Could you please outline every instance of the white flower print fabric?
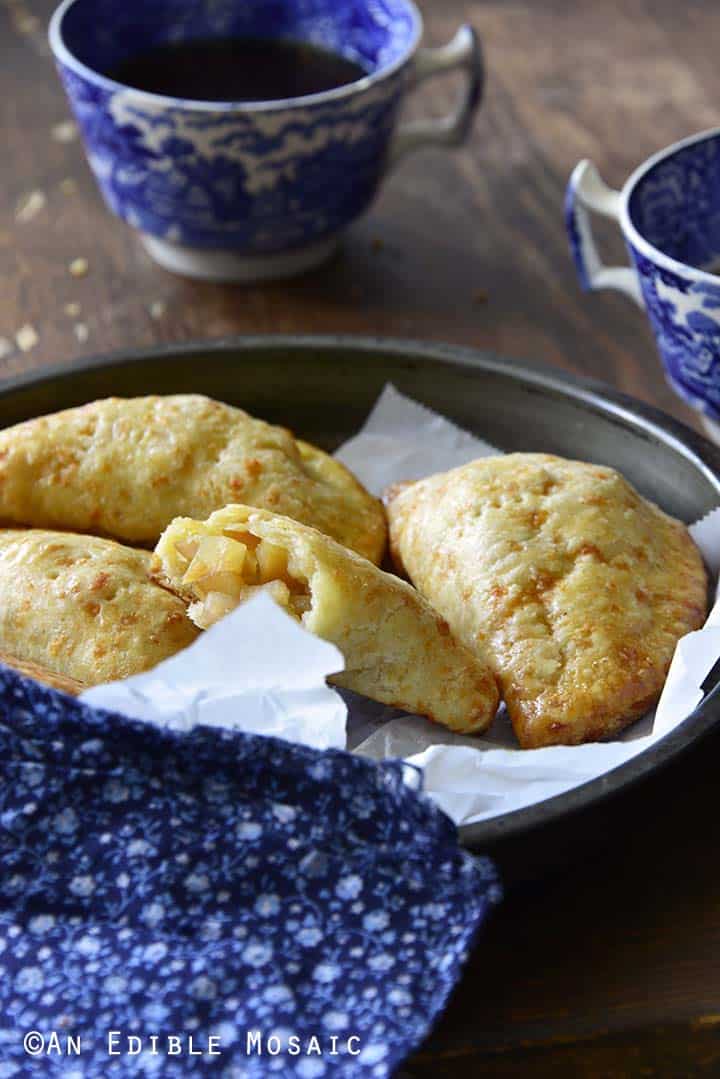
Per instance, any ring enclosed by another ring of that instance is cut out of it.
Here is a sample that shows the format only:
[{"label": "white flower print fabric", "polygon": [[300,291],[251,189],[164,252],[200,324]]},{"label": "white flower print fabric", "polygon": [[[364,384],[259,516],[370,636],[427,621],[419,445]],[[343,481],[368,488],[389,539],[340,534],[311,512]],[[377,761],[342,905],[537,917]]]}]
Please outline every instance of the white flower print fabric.
[{"label": "white flower print fabric", "polygon": [[[74,1077],[218,1075],[224,1079],[386,1077],[424,1037],[455,983],[477,928],[501,892],[492,864],[460,850],[454,825],[428,799],[404,782],[402,762],[375,763],[337,750],[320,751],[265,737],[206,727],[178,733],[90,708],[0,667],[0,1078],[31,1075]],[[51,1032],[80,1039],[81,1052],[72,1056],[54,1053]],[[30,1055],[22,1039],[26,1032],[40,1033],[44,1049]],[[206,1051],[211,1037],[216,1053],[190,1056],[187,1038]],[[182,1054],[168,1053],[168,1035],[182,1036]],[[108,1055],[108,1032],[121,1032],[113,1056]],[[138,1053],[123,1052],[130,1034],[140,1042]]]}]

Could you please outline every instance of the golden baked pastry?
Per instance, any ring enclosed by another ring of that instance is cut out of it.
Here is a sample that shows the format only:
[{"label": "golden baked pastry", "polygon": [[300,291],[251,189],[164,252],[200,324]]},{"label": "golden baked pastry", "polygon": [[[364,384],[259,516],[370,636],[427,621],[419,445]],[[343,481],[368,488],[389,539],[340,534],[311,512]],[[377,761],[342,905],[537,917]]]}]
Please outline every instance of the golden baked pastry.
[{"label": "golden baked pastry", "polygon": [[163,580],[191,603],[188,612],[197,625],[206,628],[259,590],[265,590],[309,631],[339,647],[346,661],[346,669],[332,679],[335,683],[386,704],[428,717],[456,731],[479,732],[488,727],[498,704],[497,686],[487,665],[452,637],[446,624],[412,587],[313,529],[283,516],[241,505],[231,505],[212,514],[206,522],[180,518],[172,522],[156,546],[157,570]]},{"label": "golden baked pastry", "polygon": [[658,699],[678,638],[702,624],[706,610],[706,573],[699,553],[684,525],[645,500],[613,469],[547,455],[521,453],[478,460],[451,471],[388,491],[391,550],[397,563],[467,645],[487,656],[496,674],[517,736],[523,747],[572,744],[609,738],[646,711]]},{"label": "golden baked pastry", "polygon": [[105,538],[39,530],[0,530],[0,650],[25,663],[37,664],[55,674],[81,682],[86,686],[124,678],[149,668],[190,644],[198,635],[181,600],[148,577],[152,553],[128,548]]},{"label": "golden baked pastry", "polygon": [[27,677],[73,696],[79,695],[87,687],[81,682],[67,676],[57,674],[38,664],[31,661],[19,659],[0,650],[0,664],[10,668]]},{"label": "golden baked pastry", "polygon": [[154,544],[165,527],[178,515],[204,516],[234,500],[264,507],[312,525],[377,563],[382,559],[387,530],[382,505],[368,493],[344,466],[313,446],[296,440],[287,429],[270,425],[238,409],[198,394],[107,399],[24,422],[0,432],[0,519],[14,524],[90,532],[137,544]]}]

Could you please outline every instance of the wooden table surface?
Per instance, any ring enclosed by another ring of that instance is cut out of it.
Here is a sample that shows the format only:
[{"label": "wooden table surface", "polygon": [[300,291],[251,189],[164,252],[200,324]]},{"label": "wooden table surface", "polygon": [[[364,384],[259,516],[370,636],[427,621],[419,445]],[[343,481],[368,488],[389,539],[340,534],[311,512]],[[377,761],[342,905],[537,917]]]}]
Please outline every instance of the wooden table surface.
[{"label": "wooden table surface", "polygon": [[[44,41],[51,0],[3,0],[0,4],[0,105],[3,163],[0,203],[0,377],[104,351],[248,332],[358,332],[460,342],[597,376],[692,423],[691,415],[664,384],[649,330],[641,313],[619,294],[580,294],[561,227],[564,182],[578,159],[592,156],[607,181],[619,187],[637,162],[672,141],[718,122],[720,8],[709,0],[678,4],[673,0],[483,0],[426,0],[426,41],[442,44],[463,20],[472,21],[483,37],[489,69],[486,99],[469,145],[454,154],[429,151],[403,163],[332,263],[298,281],[246,288],[193,283],[162,272],[149,261],[130,230],[109,217],[98,196],[77,140],[65,140],[68,111]],[[643,814],[632,813],[613,851],[570,875],[510,898],[492,921],[439,1028],[403,1071],[410,1076],[569,1076],[720,1076],[720,861],[715,850],[718,740],[656,783]],[[457,86],[449,79],[429,84],[413,101],[413,113],[447,110]],[[75,278],[67,267],[75,258],[87,259],[88,274]],[[608,234],[608,251],[622,258],[621,244]]]}]

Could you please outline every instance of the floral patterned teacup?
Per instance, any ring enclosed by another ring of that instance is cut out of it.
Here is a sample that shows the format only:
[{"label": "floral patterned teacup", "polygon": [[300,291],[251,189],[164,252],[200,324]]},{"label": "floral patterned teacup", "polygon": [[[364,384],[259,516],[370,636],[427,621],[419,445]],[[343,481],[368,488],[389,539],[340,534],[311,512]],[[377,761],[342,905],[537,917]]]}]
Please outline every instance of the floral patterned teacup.
[{"label": "floral patterned teacup", "polygon": [[[631,175],[620,192],[608,187],[602,180],[592,162],[580,161],[570,179],[566,196],[566,222],[571,248],[582,287],[589,289],[614,288],[626,293],[645,309],[654,332],[669,383],[684,400],[700,411],[705,429],[720,443],[720,275],[720,187],[720,130],[716,129],[685,139],[650,157]],[[589,211],[594,211],[618,221],[633,264],[627,268],[603,265],[592,236]]]},{"label": "floral patterned teacup", "polygon": [[[423,22],[412,0],[179,0],[64,0],[51,19],[50,41],[67,95],[82,131],[88,158],[109,208],[140,232],[150,254],[166,269],[208,279],[256,280],[299,273],[330,255],[345,227],[368,207],[390,165],[411,150],[429,144],[453,146],[465,140],[481,95],[482,65],[479,43],[471,27],[462,27],[446,47],[419,49]],[[205,102],[158,95],[125,86],[104,75],[133,54],[170,43],[219,37],[290,38],[330,49],[358,62],[368,74],[354,82],[314,95],[266,102]],[[455,68],[465,71],[466,84],[456,112],[442,119],[397,126],[398,110],[406,92],[422,78]]]}]

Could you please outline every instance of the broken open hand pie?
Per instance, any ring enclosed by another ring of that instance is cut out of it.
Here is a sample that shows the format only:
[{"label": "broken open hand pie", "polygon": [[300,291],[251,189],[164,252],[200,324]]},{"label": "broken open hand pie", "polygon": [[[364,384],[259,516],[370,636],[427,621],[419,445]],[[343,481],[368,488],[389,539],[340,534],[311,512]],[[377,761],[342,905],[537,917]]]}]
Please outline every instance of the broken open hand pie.
[{"label": "broken open hand pie", "polygon": [[332,679],[335,683],[378,701],[428,717],[458,732],[480,732],[490,724],[499,700],[494,679],[485,661],[454,639],[446,624],[411,586],[311,528],[282,516],[240,505],[232,505],[212,514],[206,522],[179,518],[167,528],[156,549],[156,568],[161,580],[187,599],[191,618],[204,629],[262,588],[312,633],[337,645],[345,658],[345,670]]}]

